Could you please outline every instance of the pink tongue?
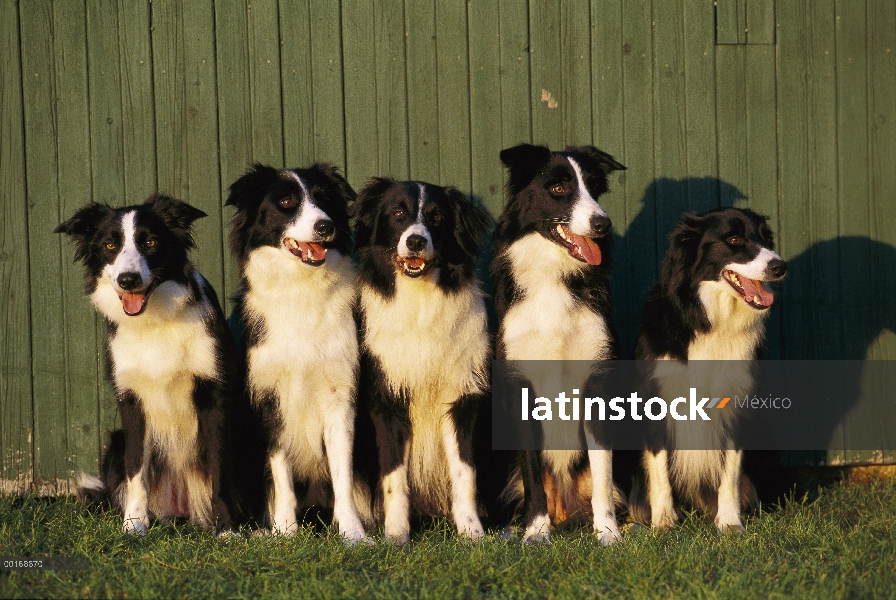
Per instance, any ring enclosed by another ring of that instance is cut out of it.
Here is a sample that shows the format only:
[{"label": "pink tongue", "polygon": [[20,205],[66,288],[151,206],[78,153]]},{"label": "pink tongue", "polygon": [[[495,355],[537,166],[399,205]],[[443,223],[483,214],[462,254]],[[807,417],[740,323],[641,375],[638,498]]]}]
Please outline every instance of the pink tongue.
[{"label": "pink tongue", "polygon": [[327,250],[319,244],[313,243],[297,242],[300,248],[303,256],[307,255],[309,250],[310,250],[311,259],[315,261],[320,261],[325,259]]},{"label": "pink tongue", "polygon": [[142,310],[145,300],[145,293],[129,293],[125,292],[120,296],[125,313],[132,316],[138,314]]},{"label": "pink tongue", "polygon": [[602,258],[601,251],[597,244],[590,238],[578,235],[566,230],[566,233],[572,242],[578,246],[581,255],[584,260],[591,265],[600,265]]},{"label": "pink tongue", "polygon": [[738,276],[741,282],[741,286],[745,293],[745,298],[764,306],[771,306],[774,300],[774,293],[763,285],[763,282],[752,280],[742,276]]}]

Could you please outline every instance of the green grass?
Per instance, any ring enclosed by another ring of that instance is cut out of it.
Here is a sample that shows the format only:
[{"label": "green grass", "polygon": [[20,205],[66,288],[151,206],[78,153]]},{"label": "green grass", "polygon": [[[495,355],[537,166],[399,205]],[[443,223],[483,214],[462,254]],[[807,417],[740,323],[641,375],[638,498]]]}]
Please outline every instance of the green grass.
[{"label": "green grass", "polygon": [[792,598],[896,598],[896,483],[863,486],[838,485],[821,491],[811,500],[789,500],[783,508],[750,518],[745,536],[721,536],[707,518],[691,513],[673,533],[658,534],[646,528],[631,534],[612,547],[601,547],[584,528],[555,533],[551,546],[523,547],[518,540],[506,541],[493,534],[477,544],[461,542],[444,520],[413,536],[410,545],[401,549],[382,544],[368,547],[345,547],[335,535],[315,533],[308,527],[291,539],[258,537],[221,542],[209,531],[186,524],[153,527],[145,538],[123,535],[116,514],[88,511],[72,499],[55,500],[0,498],[0,556],[88,556],[91,566],[87,571],[0,571],[0,597],[382,597],[597,597]]}]

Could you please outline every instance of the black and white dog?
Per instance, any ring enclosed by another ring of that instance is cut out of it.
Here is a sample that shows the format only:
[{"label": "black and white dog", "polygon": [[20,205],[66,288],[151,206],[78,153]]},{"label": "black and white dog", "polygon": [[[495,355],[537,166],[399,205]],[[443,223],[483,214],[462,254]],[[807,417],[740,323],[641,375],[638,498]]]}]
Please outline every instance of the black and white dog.
[{"label": "black and white dog", "polygon": [[[787,264],[774,252],[772,233],[765,218],[749,210],[722,207],[702,214],[688,214],[670,235],[670,246],[663,263],[659,280],[648,296],[643,313],[641,333],[636,352],[637,358],[658,361],[651,364],[653,381],[663,397],[687,396],[687,387],[698,385],[720,389],[751,389],[753,381],[752,361],[756,360],[764,332],[764,320],[775,297],[766,282],[783,278]],[[673,527],[677,519],[673,504],[673,489],[690,503],[715,513],[715,522],[721,531],[744,532],[740,515],[742,505],[755,499],[755,491],[741,471],[742,453],[732,436],[737,415],[736,411],[714,411],[712,422],[665,420],[649,439],[644,457],[651,525],[664,530]],[[637,499],[632,497],[632,513],[637,513]]]},{"label": "black and white dog", "polygon": [[54,230],[72,236],[76,245],[76,258],[86,265],[86,292],[107,323],[106,348],[109,372],[118,402],[123,432],[115,432],[105,458],[102,479],[82,475],[79,493],[91,496],[109,496],[124,515],[123,531],[144,534],[152,516],[162,520],[180,516],[223,530],[230,528],[227,440],[229,435],[227,419],[234,385],[234,346],[214,290],[188,259],[188,250],[193,247],[191,223],[206,214],[182,201],[156,194],[141,204],[118,209],[92,202]]},{"label": "black and white dog", "polygon": [[[552,152],[547,147],[525,144],[503,150],[499,156],[508,169],[507,202],[496,229],[493,270],[496,280],[495,302],[500,324],[495,358],[514,361],[601,361],[614,358],[617,344],[609,322],[610,307],[607,256],[611,221],[596,199],[608,190],[607,174],[625,167],[595,147],[571,147],[563,152]],[[606,545],[620,538],[615,513],[610,450],[606,439],[595,439],[595,431],[585,431],[589,446],[587,462],[591,470],[591,507],[581,505],[576,477],[585,466],[583,451],[544,450],[523,452],[520,468],[508,488],[508,497],[523,495],[526,527],[524,543],[549,541],[551,515],[557,523],[576,513],[592,512],[595,535]],[[566,384],[584,387],[589,373],[570,372]],[[528,376],[537,396],[540,382],[535,374]],[[550,508],[545,489],[546,481],[552,494]],[[579,431],[567,432],[579,440]]]},{"label": "black and white dog", "polygon": [[475,263],[481,240],[492,224],[488,214],[468,201],[458,190],[420,182],[375,178],[364,187],[351,211],[356,221],[356,241],[361,283],[360,295],[362,350],[361,402],[372,412],[379,451],[380,477],[386,539],[402,545],[409,538],[410,507],[434,516],[452,516],[460,534],[475,540],[484,535],[477,509],[472,437],[477,413],[487,391],[490,347],[484,302],[475,277]]},{"label": "black and white dog", "polygon": [[358,279],[350,257],[351,239],[346,205],[356,196],[346,180],[329,164],[316,164],[306,169],[280,169],[257,164],[231,186],[227,204],[236,208],[231,235],[231,248],[240,265],[241,286],[236,309],[244,328],[246,384],[251,401],[264,426],[265,460],[270,477],[267,498],[269,523],[275,533],[292,534],[297,530],[297,502],[294,477],[310,485],[301,505],[330,504],[328,483],[332,483],[332,514],[342,536],[350,541],[366,540],[363,522],[371,522],[369,495],[354,477],[352,455],[358,351],[357,332],[353,314]]}]

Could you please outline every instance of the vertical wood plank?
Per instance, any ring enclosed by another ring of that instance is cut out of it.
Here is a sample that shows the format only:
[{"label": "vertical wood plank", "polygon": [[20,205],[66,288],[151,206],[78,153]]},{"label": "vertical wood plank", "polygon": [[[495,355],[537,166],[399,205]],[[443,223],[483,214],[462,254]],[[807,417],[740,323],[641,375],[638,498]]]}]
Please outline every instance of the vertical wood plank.
[{"label": "vertical wood plank", "polygon": [[775,44],[775,0],[746,0],[746,43],[751,44]]},{"label": "vertical wood plank", "polygon": [[630,242],[624,264],[614,263],[614,270],[625,269],[629,272],[629,285],[622,300],[631,306],[638,319],[632,323],[631,343],[633,344],[646,294],[658,274],[657,254],[656,187],[654,180],[654,135],[652,2],[631,3],[622,2],[622,30],[623,34],[622,57],[625,114],[624,119],[625,153],[627,170],[625,174],[625,194],[626,212],[631,219],[625,235]]},{"label": "vertical wood plank", "polygon": [[453,185],[468,196],[471,192],[470,133],[470,95],[467,14],[467,4],[449,0],[436,0],[435,18],[436,22],[436,54],[437,64],[439,163],[440,181],[441,185]]},{"label": "vertical wood plank", "polygon": [[[345,154],[345,132],[343,94],[343,64],[341,44],[340,2],[311,2],[310,9],[311,24],[312,82],[314,102],[313,109],[314,153],[313,160],[330,162],[344,168],[346,159]],[[288,138],[300,135],[299,132],[286,129],[284,134]]]},{"label": "vertical wood plank", "polygon": [[529,40],[531,68],[532,135],[535,144],[545,144],[554,150],[565,148],[563,111],[570,109],[571,99],[564,96],[561,51],[561,8],[558,0],[532,0],[529,5]]},{"label": "vertical wood plank", "polygon": [[714,3],[716,7],[716,44],[746,44],[746,32],[747,15],[746,8],[747,0],[716,0]]},{"label": "vertical wood plank", "polygon": [[503,95],[501,73],[503,59],[501,55],[500,8],[496,3],[473,2],[468,4],[469,16],[470,97],[472,181],[472,192],[496,218],[503,208],[503,174],[498,154],[503,149],[501,120],[503,115],[501,108]]},{"label": "vertical wood plank", "polygon": [[377,125],[376,48],[374,0],[362,0],[354,2],[345,2],[342,6],[342,15],[344,75],[346,159],[345,173],[349,182],[357,191],[369,177],[379,174],[378,155],[380,151]]},{"label": "vertical wood plank", "polygon": [[[779,2],[776,13],[779,27],[778,38],[777,95],[780,214],[779,251],[786,260],[793,260],[810,246],[809,223],[808,132],[806,106],[808,95],[805,22],[807,17],[804,3],[792,1]],[[779,306],[784,324],[783,337],[783,359],[814,358],[809,351],[813,346],[813,332],[806,316],[811,313],[814,302],[810,290],[811,275],[804,269],[792,267],[781,287]]]},{"label": "vertical wood plank", "polygon": [[684,55],[687,171],[688,175],[686,204],[687,210],[702,212],[718,205],[719,186],[715,178],[718,173],[716,122],[716,53],[713,41],[714,21],[714,10],[702,0],[684,0],[683,10],[684,20]]},{"label": "vertical wood plank", "polygon": [[376,75],[376,95],[378,138],[378,175],[387,175],[403,180],[411,177],[410,169],[408,76],[409,70],[405,32],[406,15],[403,0],[378,0],[375,5]]},{"label": "vertical wood plank", "polygon": [[278,7],[278,0],[255,0],[246,4],[248,24],[248,40],[249,92],[251,124],[252,161],[258,161],[280,167],[284,166],[284,140],[281,79],[280,72],[280,49]]},{"label": "vertical wood plank", "polygon": [[[896,203],[893,198],[896,187],[896,161],[892,160],[896,153],[896,5],[886,0],[875,0],[868,6],[868,39],[867,58],[869,65],[868,76],[870,146],[869,178],[871,205],[871,236],[882,243],[874,246],[876,270],[874,298],[875,311],[874,315],[875,323],[882,325],[882,331],[873,344],[868,357],[878,359],[896,359],[896,285],[892,276],[893,258],[896,245]],[[894,416],[895,408],[889,413]]]},{"label": "vertical wood plank", "polygon": [[207,217],[196,222],[194,229],[197,248],[190,255],[200,271],[217,291],[220,298],[225,297],[223,263],[225,249],[223,234],[224,222],[220,182],[214,37],[214,17],[212,4],[168,0],[153,2],[153,30],[152,37],[159,189],[186,201],[207,213]]},{"label": "vertical wood plank", "polygon": [[680,219],[680,215],[687,210],[687,185],[679,182],[687,176],[686,90],[684,54],[684,11],[683,0],[674,0],[655,5],[652,14],[654,54],[653,58],[654,82],[653,91],[654,113],[654,146],[655,160],[654,171],[657,178],[656,212],[657,228],[657,264],[661,263],[667,247],[668,236]]},{"label": "vertical wood plank", "polygon": [[544,143],[533,138],[532,119],[533,105],[539,99],[533,99],[532,66],[529,21],[529,11],[524,3],[517,0],[499,0],[500,18],[501,108],[502,149],[525,142]]},{"label": "vertical wood plank", "polygon": [[30,314],[30,289],[28,255],[28,211],[26,203],[26,174],[22,92],[23,80],[18,3],[4,2],[0,4],[0,178],[4,182],[0,189],[0,394],[4,400],[0,404],[0,493],[24,493],[33,481],[33,459],[31,441],[33,416],[32,409],[32,380]]},{"label": "vertical wood plank", "polygon": [[591,26],[590,3],[586,0],[567,0],[560,3],[560,42],[557,52],[560,56],[561,91],[564,101],[560,111],[562,122],[562,146],[592,144],[592,93],[591,70]]},{"label": "vertical wood plank", "polygon": [[[316,137],[323,134],[315,128],[315,110],[327,110],[322,106],[328,101],[332,101],[332,94],[318,102],[312,64],[312,55],[314,46],[311,7],[316,3],[305,0],[279,0],[279,14],[283,119],[284,165],[291,167],[306,167],[316,159]],[[329,84],[338,86],[340,91],[339,106],[341,110],[341,85],[335,80]],[[277,94],[277,89],[269,89],[268,94]],[[343,162],[341,155],[336,164]]]},{"label": "vertical wood plank", "polygon": [[746,84],[745,64],[746,60],[746,48],[742,45],[720,45],[715,48],[716,60],[716,81],[717,149],[718,171],[721,182],[719,201],[724,206],[732,206],[744,197],[748,187],[748,152],[747,129]]},{"label": "vertical wood plank", "polygon": [[438,110],[440,97],[437,82],[435,8],[433,0],[427,0],[422,2],[405,1],[405,27],[407,64],[408,126],[410,165],[410,175],[412,179],[436,183],[440,182]]}]

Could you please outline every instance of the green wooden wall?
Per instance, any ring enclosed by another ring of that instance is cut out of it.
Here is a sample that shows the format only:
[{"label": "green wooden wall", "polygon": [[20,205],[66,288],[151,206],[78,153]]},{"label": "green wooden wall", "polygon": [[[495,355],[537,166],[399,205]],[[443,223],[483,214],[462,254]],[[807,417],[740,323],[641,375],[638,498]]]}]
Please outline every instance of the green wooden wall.
[{"label": "green wooden wall", "polygon": [[[235,270],[224,244],[230,212],[222,207],[227,187],[253,160],[292,167],[323,159],[339,165],[356,188],[374,174],[456,185],[497,214],[503,205],[500,149],[526,140],[550,145],[595,144],[627,164],[603,202],[615,224],[614,320],[626,348],[633,345],[641,303],[664,251],[666,236],[683,211],[735,204],[768,213],[791,269],[770,318],[766,357],[896,359],[896,3],[891,0],[456,0],[152,0],[0,0],[0,463],[4,490],[64,491],[80,469],[96,471],[106,432],[116,421],[114,401],[103,375],[103,325],[83,296],[81,268],[72,264],[72,248],[51,229],[89,199],[119,205],[139,202],[157,188],[183,198],[210,214],[198,223],[196,262],[224,298],[235,291]],[[896,400],[857,406],[820,460],[842,462],[893,460],[891,453],[844,453],[851,431],[896,416]]]}]

